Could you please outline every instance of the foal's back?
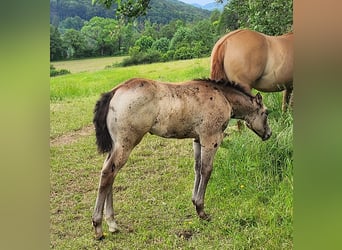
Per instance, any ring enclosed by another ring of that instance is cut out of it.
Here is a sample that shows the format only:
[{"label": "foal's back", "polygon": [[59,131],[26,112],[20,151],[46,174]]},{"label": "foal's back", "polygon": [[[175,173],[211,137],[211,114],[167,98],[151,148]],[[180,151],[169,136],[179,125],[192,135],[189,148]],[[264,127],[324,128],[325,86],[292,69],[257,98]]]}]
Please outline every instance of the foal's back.
[{"label": "foal's back", "polygon": [[[164,83],[146,79],[136,78],[127,81],[113,90],[115,92],[110,104],[107,121],[109,126],[115,132],[125,130],[130,133],[143,134],[149,132],[167,138],[197,138],[208,133],[222,132],[222,128],[229,120],[231,111],[231,107],[228,101],[220,91],[211,84],[200,81],[192,81],[181,83]],[[113,136],[115,139],[119,132]]]}]

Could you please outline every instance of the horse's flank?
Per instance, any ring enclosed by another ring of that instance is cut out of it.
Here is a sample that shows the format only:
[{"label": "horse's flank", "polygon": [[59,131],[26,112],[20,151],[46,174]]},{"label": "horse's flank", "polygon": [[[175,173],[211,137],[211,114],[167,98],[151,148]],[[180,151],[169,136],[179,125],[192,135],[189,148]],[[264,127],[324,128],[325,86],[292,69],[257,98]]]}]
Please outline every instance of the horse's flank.
[{"label": "horse's flank", "polygon": [[210,77],[216,80],[223,79],[240,83],[249,93],[252,88],[265,92],[276,92],[286,90],[291,94],[293,87],[293,34],[292,32],[279,36],[270,36],[251,30],[238,30],[231,32],[219,39],[212,50],[211,59],[211,68]]}]

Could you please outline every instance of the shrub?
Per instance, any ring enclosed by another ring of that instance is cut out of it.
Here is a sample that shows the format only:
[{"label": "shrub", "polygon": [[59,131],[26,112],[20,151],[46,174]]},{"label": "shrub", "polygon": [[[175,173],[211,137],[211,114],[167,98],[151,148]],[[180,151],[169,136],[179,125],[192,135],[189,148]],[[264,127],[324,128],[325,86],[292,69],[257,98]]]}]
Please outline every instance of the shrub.
[{"label": "shrub", "polygon": [[173,58],[176,60],[181,60],[194,58],[194,54],[192,49],[188,47],[181,47],[177,49],[174,54]]},{"label": "shrub", "polygon": [[159,62],[163,60],[162,54],[159,52],[154,50],[150,50],[147,52],[140,52],[132,54],[130,57],[123,60],[122,65],[123,66],[135,65],[140,64],[148,64],[150,63]]},{"label": "shrub", "polygon": [[50,77],[54,77],[55,76],[68,74],[72,73],[70,71],[66,69],[62,69],[58,70],[51,64],[50,65]]}]

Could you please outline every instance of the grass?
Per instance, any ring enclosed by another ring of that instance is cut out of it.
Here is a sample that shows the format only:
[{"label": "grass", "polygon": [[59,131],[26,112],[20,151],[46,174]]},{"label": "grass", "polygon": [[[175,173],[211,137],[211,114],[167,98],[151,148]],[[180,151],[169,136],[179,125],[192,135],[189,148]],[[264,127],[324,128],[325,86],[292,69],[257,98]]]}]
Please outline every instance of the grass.
[{"label": "grass", "polygon": [[[224,140],[215,157],[214,168],[206,193],[206,211],[213,217],[209,223],[198,219],[191,200],[194,172],[193,174],[192,140],[163,139],[148,134],[134,150],[127,163],[118,175],[114,184],[114,208],[121,231],[115,234],[110,234],[105,224],[103,229],[107,235],[104,241],[95,241],[91,221],[91,216],[95,201],[100,170],[105,157],[96,152],[94,133],[82,137],[70,144],[63,144],[51,146],[50,234],[51,248],[56,249],[293,249],[293,216],[292,212],[293,192],[293,180],[292,113],[282,114],[280,110],[281,102],[281,93],[263,94],[265,104],[272,110],[269,121],[274,135],[267,141],[263,142],[252,132],[246,128],[239,132],[229,129],[229,136]],[[101,92],[107,91],[119,83],[131,77],[143,77],[174,82],[209,76],[209,58],[199,59],[120,68],[115,68],[92,72],[85,72],[51,78],[51,102],[50,109],[51,129],[50,138],[52,139],[79,129],[91,124],[93,107]]]},{"label": "grass", "polygon": [[52,62],[51,64],[55,66],[58,70],[62,69],[66,69],[70,71],[72,72],[70,73],[88,72],[92,72],[105,69],[106,67],[111,66],[114,64],[121,63],[126,56],[122,56],[120,57],[112,57],[94,58],[90,59],[74,60],[62,61]]}]

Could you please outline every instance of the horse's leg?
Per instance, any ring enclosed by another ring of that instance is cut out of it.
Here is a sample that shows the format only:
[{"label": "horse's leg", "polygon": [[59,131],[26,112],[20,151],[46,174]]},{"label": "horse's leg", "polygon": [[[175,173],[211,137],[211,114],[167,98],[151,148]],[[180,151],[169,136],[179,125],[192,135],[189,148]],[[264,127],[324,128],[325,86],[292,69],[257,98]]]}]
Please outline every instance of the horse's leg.
[{"label": "horse's leg", "polygon": [[201,167],[201,146],[199,141],[195,139],[193,142],[194,156],[194,160],[195,160],[194,164],[195,176],[193,192],[192,199],[193,204],[195,205],[195,201],[198,190],[198,188],[201,177],[200,171]]},{"label": "horse's leg", "polygon": [[283,94],[282,109],[283,112],[286,112],[288,107],[289,107],[290,103],[290,100],[292,103],[292,96],[293,88],[291,87],[285,89]]}]

